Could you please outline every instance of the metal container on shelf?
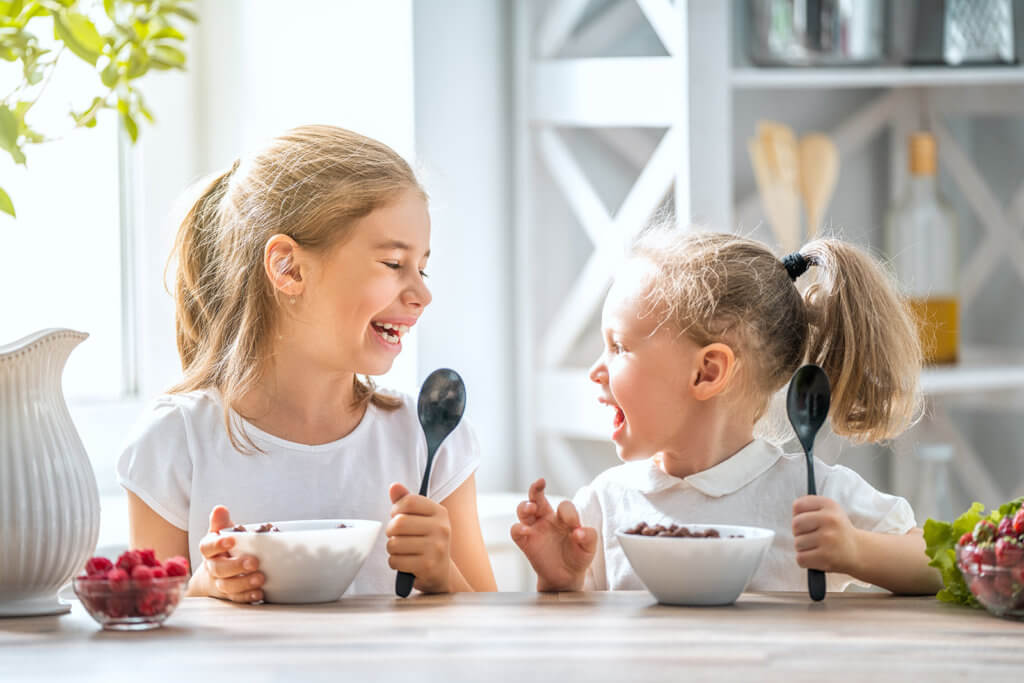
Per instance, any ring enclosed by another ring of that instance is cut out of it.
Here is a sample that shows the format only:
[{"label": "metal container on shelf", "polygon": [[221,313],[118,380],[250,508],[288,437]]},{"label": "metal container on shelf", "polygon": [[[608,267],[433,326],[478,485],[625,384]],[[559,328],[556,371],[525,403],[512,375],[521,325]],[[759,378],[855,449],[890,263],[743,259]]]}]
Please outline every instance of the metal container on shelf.
[{"label": "metal container on shelf", "polygon": [[747,0],[748,56],[753,63],[766,66],[839,66],[878,63],[885,59],[886,4],[881,0]]},{"label": "metal container on shelf", "polygon": [[890,52],[895,61],[916,64],[959,66],[969,64],[1009,64],[1017,61],[1024,46],[1024,26],[1020,26],[1024,16],[1024,0],[909,0],[893,4],[890,25]]}]

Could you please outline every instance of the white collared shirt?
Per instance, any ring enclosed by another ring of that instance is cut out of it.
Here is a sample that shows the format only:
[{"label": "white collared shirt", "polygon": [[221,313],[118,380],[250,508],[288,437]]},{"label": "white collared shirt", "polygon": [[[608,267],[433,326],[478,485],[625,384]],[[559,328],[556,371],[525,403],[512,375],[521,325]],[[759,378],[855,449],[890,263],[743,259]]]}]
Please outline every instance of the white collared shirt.
[{"label": "white collared shirt", "polygon": [[[620,465],[601,473],[591,484],[580,489],[574,500],[583,524],[597,529],[599,548],[585,581],[586,590],[635,590],[644,588],[620,547],[615,532],[643,521],[649,524],[712,524],[757,526],[775,530],[775,539],[746,590],[756,591],[806,591],[807,573],[797,565],[792,527],[792,501],[806,494],[806,468],[804,455],[786,455],[780,448],[756,439],[728,459],[707,470],[682,478],[667,475],[651,458]],[[855,472],[846,467],[827,464],[815,458],[815,478],[818,493],[838,502],[856,528],[881,533],[904,534],[916,526],[913,511],[905,499],[877,491]],[[827,590],[842,591],[855,580],[848,575],[828,573]]]}]

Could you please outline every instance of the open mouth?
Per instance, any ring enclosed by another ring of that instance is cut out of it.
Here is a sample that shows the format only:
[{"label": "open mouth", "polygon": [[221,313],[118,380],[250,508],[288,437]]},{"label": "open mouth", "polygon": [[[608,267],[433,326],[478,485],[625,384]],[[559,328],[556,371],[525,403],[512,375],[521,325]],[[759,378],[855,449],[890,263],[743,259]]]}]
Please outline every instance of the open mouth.
[{"label": "open mouth", "polygon": [[399,344],[402,337],[407,334],[410,328],[408,325],[374,321],[370,323],[376,333],[386,342],[392,344]]},{"label": "open mouth", "polygon": [[624,413],[621,408],[614,406],[615,412],[613,422],[613,427],[617,429],[622,426],[625,422],[625,417]]}]

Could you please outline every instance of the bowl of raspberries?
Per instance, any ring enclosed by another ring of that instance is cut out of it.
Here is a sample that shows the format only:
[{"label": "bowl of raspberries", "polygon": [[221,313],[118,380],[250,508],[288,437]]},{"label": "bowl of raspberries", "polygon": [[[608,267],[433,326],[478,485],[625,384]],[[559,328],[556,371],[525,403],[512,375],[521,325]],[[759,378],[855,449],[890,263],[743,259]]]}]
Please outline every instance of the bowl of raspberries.
[{"label": "bowl of raspberries", "polygon": [[86,562],[84,572],[73,579],[73,589],[86,610],[105,630],[145,630],[159,627],[175,609],[186,589],[189,577],[188,559],[178,556],[160,563],[152,549],[124,551],[115,562],[105,557],[92,557]]},{"label": "bowl of raspberries", "polygon": [[957,564],[972,594],[988,611],[998,616],[1024,617],[1024,506],[1011,515],[1005,516],[997,523],[988,518],[978,521],[973,530],[962,535],[957,546]]}]

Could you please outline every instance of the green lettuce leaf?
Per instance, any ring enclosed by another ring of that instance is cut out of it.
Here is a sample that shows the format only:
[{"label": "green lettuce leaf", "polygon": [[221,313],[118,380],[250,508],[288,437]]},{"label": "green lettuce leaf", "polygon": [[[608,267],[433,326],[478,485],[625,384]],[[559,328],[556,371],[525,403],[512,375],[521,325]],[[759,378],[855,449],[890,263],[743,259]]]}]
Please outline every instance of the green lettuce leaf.
[{"label": "green lettuce leaf", "polygon": [[979,607],[979,602],[973,596],[956,563],[956,549],[957,543],[964,533],[971,532],[979,521],[987,519],[998,525],[1003,517],[1013,515],[1024,504],[1024,497],[1002,504],[998,509],[985,514],[983,504],[976,502],[965,512],[951,523],[928,519],[924,526],[924,537],[926,544],[926,553],[930,559],[929,566],[939,569],[945,587],[937,593],[936,597],[943,602]]}]

